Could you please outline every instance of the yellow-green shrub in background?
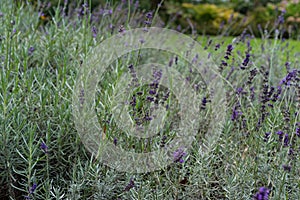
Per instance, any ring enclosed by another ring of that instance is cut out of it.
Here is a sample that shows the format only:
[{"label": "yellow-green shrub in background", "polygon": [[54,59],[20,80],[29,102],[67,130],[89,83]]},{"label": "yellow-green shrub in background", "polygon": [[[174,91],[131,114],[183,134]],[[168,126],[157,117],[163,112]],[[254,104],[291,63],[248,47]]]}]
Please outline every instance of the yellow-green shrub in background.
[{"label": "yellow-green shrub in background", "polygon": [[206,28],[208,32],[216,32],[222,24],[223,23],[227,24],[226,23],[232,18],[233,20],[237,18],[240,14],[236,12],[235,13],[233,9],[224,7],[220,7],[213,4],[200,4],[196,5],[189,3],[184,3],[183,2],[182,7],[186,12],[190,14],[190,18],[200,26],[200,28]]}]

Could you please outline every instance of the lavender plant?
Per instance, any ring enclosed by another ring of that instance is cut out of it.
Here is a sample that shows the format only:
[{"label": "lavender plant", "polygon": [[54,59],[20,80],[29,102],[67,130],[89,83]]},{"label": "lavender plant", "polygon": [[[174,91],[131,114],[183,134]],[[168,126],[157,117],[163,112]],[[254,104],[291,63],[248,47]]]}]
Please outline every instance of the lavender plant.
[{"label": "lavender plant", "polygon": [[[193,35],[209,53],[209,58],[219,66],[219,72],[225,84],[227,103],[226,123],[216,145],[208,154],[203,154],[201,146],[208,128],[207,123],[212,120],[210,113],[212,106],[209,93],[203,92],[200,77],[190,69],[184,59],[163,51],[158,53],[150,50],[133,52],[118,59],[109,68],[98,86],[95,101],[98,121],[104,132],[99,134],[117,146],[136,152],[149,152],[158,148],[164,148],[175,137],[179,122],[180,116],[178,99],[173,91],[159,84],[162,74],[153,67],[152,80],[149,84],[142,85],[135,70],[137,66],[155,60],[179,71],[198,94],[201,101],[201,116],[197,139],[189,150],[179,149],[173,153],[173,164],[160,170],[143,174],[135,174],[119,172],[101,163],[85,149],[76,130],[72,115],[71,98],[75,79],[85,58],[91,53],[91,49],[114,34],[123,33],[132,28],[142,27],[146,30],[151,26],[164,26],[159,20],[159,5],[157,10],[145,11],[138,8],[138,1],[121,1],[116,4],[106,4],[92,9],[90,2],[76,1],[69,2],[65,1],[53,8],[54,12],[46,12],[52,6],[39,0],[37,6],[27,1],[14,3],[4,0],[0,3],[0,90],[1,131],[0,136],[0,199],[299,199],[300,173],[299,169],[300,133],[299,111],[300,95],[299,41],[285,40],[282,25],[285,13],[280,13],[272,28],[262,28],[262,39],[254,38],[250,29],[245,29],[242,35],[235,38],[225,37],[229,29],[222,28],[218,37],[206,37]],[[137,139],[127,135],[118,127],[111,113],[112,97],[116,90],[117,83],[124,72],[129,72],[131,81],[127,83],[132,92],[128,102],[130,115],[136,125],[148,125],[155,117],[155,110],[160,106],[166,110],[168,118],[162,132],[153,138]],[[195,57],[191,62],[196,62],[200,58]],[[84,102],[85,90],[81,93]]]}]

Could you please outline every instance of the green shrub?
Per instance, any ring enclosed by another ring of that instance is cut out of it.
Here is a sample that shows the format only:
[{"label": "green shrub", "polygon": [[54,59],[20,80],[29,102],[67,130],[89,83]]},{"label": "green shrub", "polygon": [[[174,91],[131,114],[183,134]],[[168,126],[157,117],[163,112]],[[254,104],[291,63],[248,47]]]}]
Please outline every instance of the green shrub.
[{"label": "green shrub", "polygon": [[300,3],[296,4],[288,4],[286,8],[286,15],[287,17],[291,16],[298,17],[300,16]]},{"label": "green shrub", "polygon": [[238,13],[234,12],[234,10],[230,8],[225,7],[217,6],[213,4],[201,4],[195,5],[188,3],[183,3],[182,6],[183,10],[190,15],[191,18],[197,25],[198,30],[204,31],[209,34],[216,34],[222,25],[223,25],[230,21],[230,18],[236,18],[240,15]]}]

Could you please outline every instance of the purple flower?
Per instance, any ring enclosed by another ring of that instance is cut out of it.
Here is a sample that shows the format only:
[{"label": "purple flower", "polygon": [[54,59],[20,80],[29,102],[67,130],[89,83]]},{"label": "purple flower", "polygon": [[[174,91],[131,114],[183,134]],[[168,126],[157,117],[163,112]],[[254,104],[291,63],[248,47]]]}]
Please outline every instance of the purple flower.
[{"label": "purple flower", "polygon": [[255,97],[255,89],[256,88],[252,87],[250,89],[251,94],[250,97],[251,101],[254,101]]},{"label": "purple flower", "polygon": [[150,87],[156,89],[158,88],[159,84],[157,82],[153,82],[149,84]]},{"label": "purple flower", "polygon": [[139,40],[141,44],[145,43],[145,40],[143,38]]},{"label": "purple flower", "polygon": [[284,170],[285,171],[290,172],[291,170],[291,166],[289,165],[282,165],[282,166]]},{"label": "purple flower", "polygon": [[98,32],[95,26],[92,26],[92,33],[94,38],[98,37],[97,36],[97,32]]},{"label": "purple flower", "polygon": [[196,63],[198,59],[198,58],[199,57],[197,53],[193,59],[192,58],[192,63]]},{"label": "purple flower", "polygon": [[234,13],[231,13],[229,20],[228,18],[228,23],[231,23],[233,19],[234,15]]},{"label": "purple flower", "polygon": [[88,13],[88,5],[89,4],[85,3],[84,4],[83,3],[81,7],[77,9],[77,16],[79,17],[83,16]]},{"label": "purple flower", "polygon": [[231,44],[230,43],[227,47],[227,53],[231,53],[233,49],[233,45]]},{"label": "purple flower", "polygon": [[127,191],[128,191],[134,187],[135,186],[133,178],[131,178],[127,186],[126,186],[124,190]]},{"label": "purple flower", "polygon": [[227,47],[226,54],[224,57],[227,61],[228,60],[230,55],[231,55],[233,49],[233,45],[229,44]]},{"label": "purple flower", "polygon": [[291,63],[290,62],[286,62],[285,65],[286,69],[289,70],[290,70],[290,65]]},{"label": "purple flower", "polygon": [[148,12],[147,14],[146,12],[146,20],[144,22],[145,25],[150,25],[151,24],[151,20],[153,17],[153,16],[152,12]]},{"label": "purple flower", "polygon": [[156,94],[156,90],[155,89],[151,89],[150,91],[149,89],[149,94],[151,95],[155,95]]},{"label": "purple flower", "polygon": [[48,147],[43,141],[40,146],[40,148],[45,152],[43,153],[48,153]]},{"label": "purple flower", "polygon": [[83,3],[82,6],[83,7],[88,8],[88,4],[87,3]]},{"label": "purple flower", "polygon": [[0,18],[4,16],[2,12],[0,12]]},{"label": "purple flower", "polygon": [[233,49],[232,43],[231,45],[230,43],[227,47],[226,54],[224,57],[227,61],[229,58],[230,55],[231,57],[231,53]]},{"label": "purple flower", "polygon": [[117,140],[118,142],[117,138],[114,138],[113,142],[116,147],[117,144]]},{"label": "purple flower", "polygon": [[238,111],[234,109],[232,114],[231,119],[233,121],[237,119],[238,115]]},{"label": "purple flower", "polygon": [[209,39],[208,44],[209,47],[212,43],[212,39]]},{"label": "purple flower", "polygon": [[146,18],[148,19],[152,19],[153,15],[152,12],[148,12],[147,14],[146,12]]},{"label": "purple flower", "polygon": [[268,94],[269,99],[270,98],[274,92],[275,90],[276,89],[272,86],[271,86],[269,91]]},{"label": "purple flower", "polygon": [[269,195],[270,191],[269,189],[265,187],[261,187],[257,193],[255,194],[254,199],[257,200],[267,200],[269,199]]},{"label": "purple flower", "polygon": [[223,60],[221,60],[221,65],[224,66],[228,66],[227,62]]},{"label": "purple flower", "polygon": [[287,147],[289,143],[289,135],[286,133],[284,137],[284,146]]},{"label": "purple flower", "polygon": [[151,121],[153,118],[147,115],[148,116],[146,116],[143,118],[147,121]]},{"label": "purple flower", "polygon": [[242,21],[242,24],[245,24],[248,18],[246,17],[248,16],[245,16]]},{"label": "purple flower", "polygon": [[208,53],[208,60],[211,56],[211,53]]},{"label": "purple flower", "polygon": [[178,62],[178,56],[175,56],[175,63],[177,66]]},{"label": "purple flower", "polygon": [[[151,23],[151,21],[149,20],[147,20],[145,21],[144,22],[145,25],[150,25]],[[146,30],[148,30],[147,28]]]},{"label": "purple flower", "polygon": [[205,96],[202,100],[201,110],[202,108],[204,110],[206,107],[207,102],[207,98]]},{"label": "purple flower", "polygon": [[247,83],[250,84],[254,81],[253,80],[257,74],[257,72],[258,72],[256,68],[255,68],[251,70],[250,71],[250,77],[249,75]]},{"label": "purple flower", "polygon": [[133,107],[137,106],[136,105],[136,98],[137,97],[133,96],[131,102],[130,100],[130,105]]},{"label": "purple flower", "polygon": [[150,30],[146,27],[142,27],[144,28],[142,29],[144,32],[148,32]]},{"label": "purple flower", "polygon": [[263,44],[261,44],[261,49],[263,53],[265,50],[265,48]]},{"label": "purple flower", "polygon": [[225,54],[224,59],[229,60],[229,56],[227,54],[226,56]]},{"label": "purple flower", "polygon": [[182,150],[184,149],[180,148],[174,152],[173,155],[173,160],[176,164],[176,162],[183,163],[184,162],[183,157],[187,154]]},{"label": "purple flower", "polygon": [[250,49],[251,49],[250,39],[248,40],[247,41],[247,48]]},{"label": "purple flower", "polygon": [[124,33],[126,29],[125,28],[122,24],[119,28],[119,33]]},{"label": "purple flower", "polygon": [[136,10],[139,6],[139,1],[137,0],[134,5],[134,7]]},{"label": "purple flower", "polygon": [[222,21],[219,27],[220,30],[223,29],[225,23],[226,22]]},{"label": "purple flower", "polygon": [[244,88],[240,87],[236,89],[236,93],[239,95],[243,93],[243,89]]},{"label": "purple flower", "polygon": [[295,69],[289,72],[288,73],[285,78],[282,79],[279,84],[282,85],[282,84],[289,85],[290,85],[290,83],[293,79],[297,78],[297,70]]},{"label": "purple flower", "polygon": [[221,46],[219,42],[215,47],[215,51],[217,51],[220,47]]},{"label": "purple flower", "polygon": [[[250,54],[248,53],[247,52],[246,57],[243,62],[242,64],[243,66],[247,66],[250,60],[249,57],[250,59]],[[241,68],[242,68],[242,67],[241,66]]]},{"label": "purple flower", "polygon": [[43,12],[39,12],[38,15],[38,16],[42,18],[43,17],[45,17],[45,14]]},{"label": "purple flower", "polygon": [[31,188],[30,186],[29,193],[32,194],[33,194],[37,187],[37,184],[35,182],[32,186]]},{"label": "purple flower", "polygon": [[231,120],[233,121],[237,120],[240,115],[242,115],[242,112],[238,111],[236,106],[234,106],[233,111],[231,116]]},{"label": "purple flower", "polygon": [[294,154],[294,149],[292,148],[290,148],[288,154],[289,156],[293,156]]},{"label": "purple flower", "polygon": [[300,127],[296,128],[296,134],[299,138],[300,136],[300,128],[298,128]]},{"label": "purple flower", "polygon": [[257,27],[260,32],[262,32],[262,29],[261,24],[258,24]]},{"label": "purple flower", "polygon": [[283,135],[284,135],[283,131],[279,130],[278,132],[277,130],[277,135],[279,136],[279,140],[282,140],[283,139]]},{"label": "purple flower", "polygon": [[277,21],[278,19],[278,24],[283,24],[284,22],[284,14],[282,13],[283,14],[279,15]]},{"label": "purple flower", "polygon": [[159,71],[155,70],[154,69],[153,76],[155,79],[154,83],[155,82],[159,82],[160,78],[161,80],[162,75],[162,71],[160,69]]},{"label": "purple flower", "polygon": [[85,90],[81,89],[79,95],[79,101],[81,106],[83,106],[85,99],[84,97],[85,93],[84,95],[84,91]]},{"label": "purple flower", "polygon": [[28,50],[28,54],[29,56],[32,55],[32,54],[35,50],[35,48],[31,46]]},{"label": "purple flower", "polygon": [[154,102],[154,97],[148,96],[147,95],[147,100],[150,102]]},{"label": "purple flower", "polygon": [[275,102],[278,100],[282,91],[282,87],[280,86],[277,87],[277,91],[273,96],[273,97],[272,101]]}]

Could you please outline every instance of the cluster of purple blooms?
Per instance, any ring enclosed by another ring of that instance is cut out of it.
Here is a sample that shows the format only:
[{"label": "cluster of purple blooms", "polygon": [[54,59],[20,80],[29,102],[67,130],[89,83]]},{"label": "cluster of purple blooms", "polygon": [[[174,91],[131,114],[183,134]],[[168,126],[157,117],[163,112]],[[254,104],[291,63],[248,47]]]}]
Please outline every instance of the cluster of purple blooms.
[{"label": "cluster of purple blooms", "polygon": [[284,170],[284,171],[289,172],[291,171],[291,166],[289,165],[284,165],[282,166]]},{"label": "cluster of purple blooms", "polygon": [[44,152],[45,153],[47,154],[48,152],[48,147],[43,141],[40,146],[40,147]]},{"label": "cluster of purple blooms", "polygon": [[29,199],[27,200],[31,199],[30,196],[31,195],[34,193],[37,187],[37,185],[35,182],[29,189],[29,193],[26,197],[25,195],[25,199]]},{"label": "cluster of purple blooms", "polygon": [[228,60],[229,58],[229,56],[231,56],[233,48],[233,46],[234,45],[230,44],[227,46],[226,55],[225,54],[224,59]]},{"label": "cluster of purple blooms", "polygon": [[234,106],[233,109],[232,113],[231,118],[232,121],[236,121],[239,117],[240,116],[243,114],[239,109],[239,106]]},{"label": "cluster of purple blooms", "polygon": [[277,134],[278,136],[280,141],[284,140],[284,146],[287,147],[289,143],[289,135],[287,133],[283,134],[285,133],[281,130],[280,130],[276,132],[278,133]]},{"label": "cluster of purple blooms", "polygon": [[81,7],[77,9],[77,13],[78,17],[81,17],[87,14],[88,14],[89,10],[89,5],[87,3],[83,3]]},{"label": "cluster of purple blooms", "polygon": [[180,162],[178,163],[183,163],[184,161],[183,157],[187,155],[186,154],[182,148],[180,148],[176,150],[173,154],[173,161],[176,163]]},{"label": "cluster of purple blooms", "polygon": [[153,17],[153,16],[152,12],[148,12],[147,14],[146,12],[146,20],[144,22],[145,25],[151,25],[152,22],[151,21]]},{"label": "cluster of purple blooms", "polygon": [[125,188],[124,191],[128,191],[132,189],[135,185],[133,178],[131,178],[128,184]]},{"label": "cluster of purple blooms", "polygon": [[28,50],[28,55],[31,56],[35,50],[35,49],[32,45]]},{"label": "cluster of purple blooms", "polygon": [[[219,70],[222,71],[224,67],[228,66],[228,64],[226,60],[229,60],[229,59],[232,54],[233,49],[233,45],[231,44],[230,43],[227,47],[227,50],[226,50],[224,58],[225,60],[221,60],[221,65],[219,66]],[[215,47],[215,49],[216,51],[219,47],[220,49],[220,45],[218,43]]]},{"label": "cluster of purple blooms", "polygon": [[269,195],[270,191],[269,189],[265,187],[261,187],[257,193],[255,194],[254,199],[257,200],[267,200],[269,199]]},{"label": "cluster of purple blooms", "polygon": [[295,69],[293,70],[287,73],[289,74],[285,75],[287,76],[285,77],[281,80],[279,84],[281,85],[285,84],[283,85],[289,85],[292,83],[290,82],[298,78],[299,74],[297,77],[297,73],[299,73],[298,70]]},{"label": "cluster of purple blooms", "polygon": [[250,60],[250,54],[248,53],[246,53],[246,57],[243,62],[242,64],[243,66],[247,66]]},{"label": "cluster of purple blooms", "polygon": [[296,129],[296,134],[299,138],[300,136],[300,123],[298,121],[297,125],[298,127]]}]

